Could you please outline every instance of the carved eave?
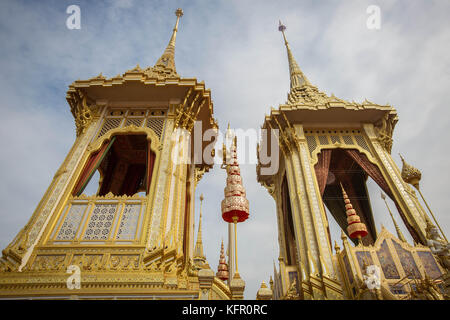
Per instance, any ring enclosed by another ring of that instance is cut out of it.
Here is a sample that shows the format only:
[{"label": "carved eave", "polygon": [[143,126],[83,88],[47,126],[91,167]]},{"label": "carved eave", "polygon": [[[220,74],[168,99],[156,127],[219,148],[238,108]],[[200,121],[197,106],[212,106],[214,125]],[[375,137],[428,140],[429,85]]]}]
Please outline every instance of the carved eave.
[{"label": "carved eave", "polygon": [[281,104],[278,109],[272,108],[270,115],[266,116],[264,126],[265,127],[267,121],[272,121],[274,116],[279,116],[284,112],[291,123],[301,123],[305,124],[309,122],[314,123],[332,123],[341,122],[346,123],[350,122],[365,123],[371,123],[375,124],[387,114],[395,119],[395,123],[398,121],[397,112],[392,106],[386,105],[378,105],[366,100],[362,103],[350,102],[344,101],[332,96],[329,100],[319,104],[314,103],[308,104]]}]

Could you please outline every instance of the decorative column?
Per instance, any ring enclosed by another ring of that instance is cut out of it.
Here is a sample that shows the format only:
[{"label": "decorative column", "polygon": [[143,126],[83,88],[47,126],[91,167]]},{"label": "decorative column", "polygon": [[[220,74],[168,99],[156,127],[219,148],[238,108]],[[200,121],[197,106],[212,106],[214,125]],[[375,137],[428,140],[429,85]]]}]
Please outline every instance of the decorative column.
[{"label": "decorative column", "polygon": [[321,196],[315,175],[302,125],[298,124],[292,125],[283,112],[280,116],[272,116],[279,132],[279,144],[283,154],[286,171],[295,237],[297,257],[297,266],[300,273],[299,277],[301,284],[301,295],[303,299],[342,299],[342,291],[336,276],[336,272],[332,257],[332,251],[326,228],[327,224],[326,214],[321,200]]},{"label": "decorative column", "polygon": [[200,291],[199,300],[210,300],[211,298],[211,291],[212,285],[214,278],[214,274],[213,270],[209,268],[209,265],[207,265],[206,268],[200,269],[198,272],[199,285]]}]

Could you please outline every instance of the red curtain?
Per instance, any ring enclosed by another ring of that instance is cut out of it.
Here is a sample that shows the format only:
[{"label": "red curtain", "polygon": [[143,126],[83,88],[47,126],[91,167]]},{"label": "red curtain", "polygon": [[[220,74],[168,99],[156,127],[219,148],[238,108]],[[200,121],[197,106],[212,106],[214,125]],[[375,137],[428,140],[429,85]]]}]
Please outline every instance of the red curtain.
[{"label": "red curtain", "polygon": [[72,194],[78,196],[80,195],[88,183],[99,166],[115,140],[115,136],[108,142],[104,142],[100,150],[90,155],[90,156],[82,171],[82,172],[75,186],[74,190]]},{"label": "red curtain", "polygon": [[332,150],[328,149],[323,149],[318,155],[318,161],[314,168],[315,170],[316,176],[320,191],[320,194],[323,195],[325,189],[328,176]]},{"label": "red curtain", "polygon": [[123,195],[131,196],[135,194],[138,190],[142,182],[142,177],[144,177],[145,169],[144,165],[142,164],[132,164],[128,166],[126,176],[123,183],[120,194],[125,194]]},{"label": "red curtain", "polygon": [[378,167],[374,164],[369,161],[366,155],[356,150],[351,150],[347,149],[346,151],[351,158],[374,180],[387,195],[393,199],[392,193],[387,183]]},{"label": "red curtain", "polygon": [[147,159],[146,184],[146,188],[147,194],[149,193],[151,182],[153,170],[155,159],[155,154],[152,152],[150,147],[151,141],[148,142],[147,151]]},{"label": "red curtain", "polygon": [[394,202],[401,217],[405,225],[412,236],[416,242],[421,242],[419,237],[415,231],[412,227],[407,221],[404,214],[400,208],[387,183],[378,167],[374,164],[370,162],[366,155],[356,150],[351,150],[347,149],[346,151],[353,160],[360,165],[363,169],[380,187]]}]

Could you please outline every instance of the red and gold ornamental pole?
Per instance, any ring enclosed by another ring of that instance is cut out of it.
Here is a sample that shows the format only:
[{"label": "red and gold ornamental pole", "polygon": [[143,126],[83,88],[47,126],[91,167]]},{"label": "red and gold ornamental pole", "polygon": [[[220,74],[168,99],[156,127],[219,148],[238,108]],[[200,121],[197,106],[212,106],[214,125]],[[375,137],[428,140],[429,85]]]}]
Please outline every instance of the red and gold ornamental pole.
[{"label": "red and gold ornamental pole", "polygon": [[366,236],[368,232],[365,224],[361,222],[360,218],[353,207],[341,183],[341,187],[345,204],[348,225],[347,227],[347,231],[351,239],[357,238],[361,244],[362,242],[362,238]]},{"label": "red and gold ornamental pole", "polygon": [[227,172],[227,177],[226,186],[224,190],[225,198],[222,200],[221,205],[222,216],[223,220],[229,223],[234,223],[235,249],[235,256],[236,268],[234,278],[240,279],[238,271],[237,246],[237,224],[246,220],[249,216],[249,203],[246,197],[246,192],[242,182],[239,165],[237,160],[236,143],[237,145],[236,137],[234,137],[230,150],[230,154],[229,161],[227,161],[225,144],[223,149],[224,153],[224,163],[223,168],[225,168]]}]

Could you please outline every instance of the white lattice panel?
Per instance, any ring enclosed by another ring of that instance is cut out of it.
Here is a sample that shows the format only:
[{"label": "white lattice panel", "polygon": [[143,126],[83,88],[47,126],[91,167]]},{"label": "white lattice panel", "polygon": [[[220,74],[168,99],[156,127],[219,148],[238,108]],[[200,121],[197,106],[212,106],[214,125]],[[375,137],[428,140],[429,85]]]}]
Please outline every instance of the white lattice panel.
[{"label": "white lattice panel", "polygon": [[117,234],[116,239],[121,240],[133,240],[135,237],[137,227],[141,208],[141,204],[126,204],[124,209],[122,218],[119,227]]},{"label": "white lattice panel", "polygon": [[148,118],[147,121],[147,127],[151,129],[157,134],[160,139],[161,137],[163,132],[164,126],[164,118]]},{"label": "white lattice panel", "polygon": [[73,240],[75,237],[83,216],[85,211],[87,207],[87,204],[75,204],[70,207],[70,209],[67,214],[58,234],[56,237],[56,240]]},{"label": "white lattice panel", "polygon": [[127,118],[125,124],[125,126],[128,126],[133,125],[139,127],[141,127],[142,123],[144,118]]},{"label": "white lattice panel", "polygon": [[322,148],[327,147],[331,147],[336,144],[350,145],[353,146],[357,145],[363,149],[371,153],[370,149],[366,140],[359,129],[330,130],[326,129],[321,129],[319,130],[306,130],[305,135],[307,142],[309,151],[311,155],[318,147]]},{"label": "white lattice panel", "polygon": [[121,118],[107,118],[105,120],[101,130],[98,135],[97,137],[100,137],[107,133],[110,130],[116,128],[118,128],[122,120]]},{"label": "white lattice panel", "polygon": [[88,223],[83,239],[86,240],[108,240],[109,233],[111,229],[117,210],[117,204],[95,204],[93,211]]}]

